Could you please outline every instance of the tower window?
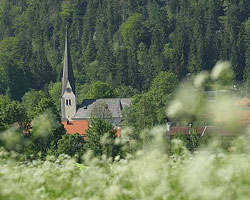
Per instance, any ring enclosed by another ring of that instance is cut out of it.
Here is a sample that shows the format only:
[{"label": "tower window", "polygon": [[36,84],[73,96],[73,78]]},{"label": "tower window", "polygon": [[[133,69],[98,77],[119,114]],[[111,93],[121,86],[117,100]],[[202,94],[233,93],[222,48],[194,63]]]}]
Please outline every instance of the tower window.
[{"label": "tower window", "polygon": [[71,106],[72,104],[71,99],[66,99],[66,104],[67,106]]},{"label": "tower window", "polygon": [[72,91],[71,88],[66,88],[66,92],[69,93]]}]

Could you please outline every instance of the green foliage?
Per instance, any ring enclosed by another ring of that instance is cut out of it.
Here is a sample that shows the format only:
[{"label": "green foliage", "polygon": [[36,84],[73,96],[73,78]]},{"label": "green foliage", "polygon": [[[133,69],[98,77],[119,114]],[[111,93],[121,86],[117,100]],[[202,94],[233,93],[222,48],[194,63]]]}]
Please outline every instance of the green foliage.
[{"label": "green foliage", "polygon": [[14,126],[5,131],[0,133],[0,142],[1,146],[5,148],[7,151],[11,151],[22,154],[24,153],[28,145],[28,139],[27,135],[23,134],[22,129],[18,129],[18,128]]},{"label": "green foliage", "polygon": [[56,115],[54,115],[51,111],[47,110],[47,111],[41,114],[36,116],[31,123],[32,127],[31,134],[30,132],[29,142],[25,152],[29,157],[34,158],[44,158],[48,155],[56,155],[58,146],[58,142],[62,137],[65,133],[65,131],[63,127],[63,125],[61,125],[57,119]]},{"label": "green foliage", "polygon": [[66,154],[70,156],[73,156],[78,155],[78,157],[81,157],[83,155],[84,151],[84,146],[85,142],[82,136],[78,134],[71,135],[69,134],[65,134],[58,142],[57,154],[59,155],[62,154]]},{"label": "green foliage", "polygon": [[132,104],[131,108],[129,108],[125,111],[125,121],[127,126],[129,126],[129,125],[134,127],[138,130],[151,127],[157,124],[158,124],[157,115],[157,111],[156,102],[152,99],[153,97],[147,94],[142,94],[144,95],[137,95],[133,97]]},{"label": "green foliage", "polygon": [[165,44],[164,49],[164,54],[165,58],[170,62],[167,62],[171,64],[172,61],[173,63],[174,56],[174,52],[172,48],[171,47],[170,43],[166,43],[168,44]]},{"label": "green foliage", "polygon": [[113,98],[115,97],[115,93],[113,89],[110,88],[108,84],[98,81],[99,82],[96,82],[92,84],[91,85],[88,92],[86,96],[91,99],[108,98]]},{"label": "green foliage", "polygon": [[23,95],[22,100],[22,104],[29,118],[32,119],[34,115],[34,112],[36,107],[42,98],[46,98],[46,94],[42,91],[41,90],[39,91],[32,90],[28,92]]},{"label": "green foliage", "polygon": [[99,80],[99,76],[100,72],[99,74],[100,63],[96,60],[90,63],[86,66],[86,71],[88,76],[89,82],[93,83],[98,80]]},{"label": "green foliage", "polygon": [[86,141],[85,148],[86,150],[90,150],[93,152],[94,156],[99,156],[106,155],[109,159],[109,157],[114,158],[117,156],[117,146],[115,145],[116,131],[112,126],[112,124],[108,121],[101,119],[92,119],[90,123],[89,127],[86,133],[87,140]]},{"label": "green foliage", "polygon": [[128,42],[132,39],[137,38],[135,39],[140,40],[143,36],[144,32],[143,31],[143,15],[139,13],[135,13],[129,17],[126,22],[121,25],[121,33],[125,41]]},{"label": "green foliage", "polygon": [[197,151],[199,147],[200,148],[206,146],[205,144],[207,144],[210,138],[206,136],[201,136],[201,135],[197,133],[196,128],[192,129],[188,135],[183,133],[178,133],[174,135],[171,139],[171,140],[175,140],[177,139],[182,141],[184,146],[190,151],[193,152],[193,151]]},{"label": "green foliage", "polygon": [[4,129],[8,127],[14,123],[20,123],[25,122],[27,121],[27,117],[25,111],[22,106],[18,102],[12,101],[8,98],[0,95],[0,130]]},{"label": "green foliage", "polygon": [[245,55],[246,61],[246,65],[244,73],[244,91],[245,95],[249,96],[250,92],[250,83],[249,85],[250,77],[249,79],[250,75],[250,47],[249,49],[250,42],[250,19],[248,19],[245,24],[245,38],[244,38],[246,45],[246,50]]},{"label": "green foliage", "polygon": [[163,94],[161,95],[168,95],[174,92],[174,91],[178,86],[179,82],[176,75],[172,73],[166,72],[160,72],[155,78],[152,82],[151,88],[150,89],[153,93],[160,92]]},{"label": "green foliage", "polygon": [[7,91],[7,87],[9,90],[10,97],[16,100],[20,99],[25,92],[29,89],[30,83],[31,80],[29,76],[30,72],[26,68],[25,64],[23,60],[23,56],[22,45],[19,39],[14,37],[8,37],[0,41],[0,62],[1,80],[0,92],[3,93]]},{"label": "green foliage", "polygon": [[176,75],[172,73],[166,72],[160,72],[155,78],[152,82],[150,89],[147,93],[141,95],[137,95],[133,97],[132,102],[132,107],[125,111],[125,123],[126,125],[135,127],[137,130],[141,130],[145,128],[149,128],[155,125],[164,124],[166,116],[165,111],[166,107],[171,99],[173,94],[175,90],[178,86],[179,82]]},{"label": "green foliage", "polygon": [[58,82],[54,83],[50,83],[49,86],[49,91],[48,91],[55,104],[58,111],[60,111],[61,107],[61,82]]},{"label": "green foliage", "polygon": [[[154,0],[126,1],[110,0],[106,2],[100,1],[72,0],[54,1],[21,1],[17,2],[4,0],[1,4],[0,13],[0,93],[9,95],[12,99],[19,100],[29,89],[41,90],[48,87],[51,82],[58,82],[61,78],[65,31],[67,26],[73,67],[79,85],[92,84],[100,80],[115,89],[121,85],[145,92],[149,90],[152,81],[161,71],[174,72],[180,80],[189,72],[195,73],[204,70],[211,70],[214,64],[219,60],[230,60],[237,81],[248,81],[249,35],[248,17],[249,5],[244,1],[230,3],[226,0],[218,1],[217,0],[190,2],[169,0],[164,2]],[[58,101],[52,97],[55,102],[59,110]]]},{"label": "green foliage", "polygon": [[70,0],[67,0],[63,1],[61,10],[60,15],[64,20],[69,21],[70,21],[71,17],[72,19],[72,14],[74,10],[74,8],[72,2]]},{"label": "green foliage", "polygon": [[[23,155],[19,157],[35,159],[36,158],[44,158],[48,155],[57,155],[58,142],[62,137],[65,133],[64,127],[59,122],[54,114],[48,110],[46,112],[36,116],[31,122],[26,119],[23,121],[25,116],[24,113],[17,112],[18,108],[22,110],[22,106],[15,105],[15,110],[5,103],[10,111],[7,112],[2,109],[0,110],[5,112],[5,115],[8,114],[12,116],[7,120],[3,118],[3,124],[1,120],[0,141],[0,145],[9,151],[15,151]],[[13,104],[16,102],[9,102],[9,104]],[[1,117],[5,117],[2,114]]]},{"label": "green foliage", "polygon": [[117,97],[122,98],[128,98],[132,97],[140,92],[138,90],[133,88],[130,86],[126,87],[128,86],[121,86],[115,89],[115,95],[116,93]]},{"label": "green foliage", "polygon": [[78,95],[77,98],[78,104],[81,104],[82,103],[84,99],[88,99],[88,94],[90,86],[91,85],[85,84],[83,85],[78,85],[77,90]]},{"label": "green foliage", "polygon": [[57,109],[56,108],[54,101],[50,98],[44,97],[46,98],[41,98],[37,105],[35,106],[33,116],[37,116],[43,113],[44,112],[50,111],[51,112],[55,115],[58,120],[60,119],[60,117]]}]

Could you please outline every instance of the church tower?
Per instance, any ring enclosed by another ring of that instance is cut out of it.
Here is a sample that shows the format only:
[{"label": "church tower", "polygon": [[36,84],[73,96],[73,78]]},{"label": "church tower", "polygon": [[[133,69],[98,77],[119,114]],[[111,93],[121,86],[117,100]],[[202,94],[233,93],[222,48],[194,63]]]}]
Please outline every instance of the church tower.
[{"label": "church tower", "polygon": [[76,83],[73,72],[72,64],[70,54],[69,46],[68,41],[68,36],[66,31],[65,43],[64,62],[63,72],[62,83],[61,105],[61,113],[62,119],[63,121],[68,120],[66,121],[71,121],[74,116],[75,116],[77,108],[77,100]]}]

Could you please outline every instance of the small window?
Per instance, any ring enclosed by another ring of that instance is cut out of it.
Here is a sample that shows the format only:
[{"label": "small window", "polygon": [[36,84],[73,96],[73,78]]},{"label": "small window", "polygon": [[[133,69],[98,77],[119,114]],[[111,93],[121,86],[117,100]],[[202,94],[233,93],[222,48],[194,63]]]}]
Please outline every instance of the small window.
[{"label": "small window", "polygon": [[67,106],[71,106],[72,104],[71,99],[66,99],[66,104]]}]

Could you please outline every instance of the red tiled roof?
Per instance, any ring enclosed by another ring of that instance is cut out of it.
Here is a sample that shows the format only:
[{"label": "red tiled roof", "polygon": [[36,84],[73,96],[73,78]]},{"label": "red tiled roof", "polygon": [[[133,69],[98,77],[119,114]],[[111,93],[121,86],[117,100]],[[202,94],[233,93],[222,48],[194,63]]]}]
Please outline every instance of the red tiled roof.
[{"label": "red tiled roof", "polygon": [[[68,134],[75,134],[77,133],[85,137],[86,137],[86,130],[88,129],[89,125],[89,124],[88,120],[77,120],[75,121],[62,121],[62,123],[64,126],[64,127]],[[116,129],[115,127],[116,132],[116,136],[119,137],[121,136],[121,128],[117,127]]]},{"label": "red tiled roof", "polygon": [[73,134],[77,133],[83,136],[87,135],[86,134],[86,131],[88,128],[89,123],[88,120],[78,120],[76,121],[62,121],[62,123],[68,134]]},{"label": "red tiled roof", "polygon": [[250,99],[246,97],[244,98],[239,101],[238,100],[238,105],[245,106],[246,106],[250,107]]}]

